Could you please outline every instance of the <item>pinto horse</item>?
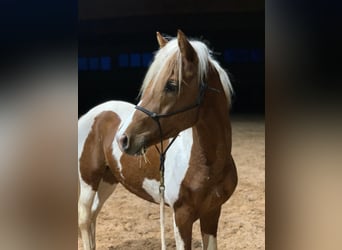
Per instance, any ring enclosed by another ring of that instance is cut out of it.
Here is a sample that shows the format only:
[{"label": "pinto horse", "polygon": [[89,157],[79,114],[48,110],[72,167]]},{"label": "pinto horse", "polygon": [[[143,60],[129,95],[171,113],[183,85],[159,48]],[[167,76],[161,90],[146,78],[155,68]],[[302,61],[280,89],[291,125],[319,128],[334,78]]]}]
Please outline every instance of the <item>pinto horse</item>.
[{"label": "pinto horse", "polygon": [[[141,100],[137,106],[122,101],[110,101],[95,107],[78,120],[78,167],[79,177],[78,222],[85,250],[95,249],[95,236],[96,218],[103,204],[119,183],[136,195],[146,200],[156,203],[160,202],[159,190],[160,180],[159,168],[160,160],[159,152],[162,146],[167,147],[174,137],[173,144],[168,150],[164,164],[165,202],[173,211],[174,231],[177,249],[191,249],[193,223],[200,218],[203,249],[217,249],[217,231],[221,207],[233,193],[237,184],[237,174],[235,164],[231,154],[231,128],[229,112],[232,88],[227,74],[212,56],[207,46],[199,41],[189,41],[182,31],[178,30],[177,37],[169,40],[157,33],[157,39],[160,47],[147,73],[140,91]],[[162,139],[162,145],[158,144]]]}]

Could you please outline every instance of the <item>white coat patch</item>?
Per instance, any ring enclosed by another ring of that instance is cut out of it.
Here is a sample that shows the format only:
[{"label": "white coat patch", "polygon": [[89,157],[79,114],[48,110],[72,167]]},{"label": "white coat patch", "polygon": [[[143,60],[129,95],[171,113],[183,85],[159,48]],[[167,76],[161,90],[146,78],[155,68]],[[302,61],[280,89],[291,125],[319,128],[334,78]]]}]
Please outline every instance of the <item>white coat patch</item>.
[{"label": "white coat patch", "polygon": [[159,189],[160,182],[153,179],[149,179],[145,178],[143,182],[142,187],[153,199],[154,201],[159,203],[160,202]]}]

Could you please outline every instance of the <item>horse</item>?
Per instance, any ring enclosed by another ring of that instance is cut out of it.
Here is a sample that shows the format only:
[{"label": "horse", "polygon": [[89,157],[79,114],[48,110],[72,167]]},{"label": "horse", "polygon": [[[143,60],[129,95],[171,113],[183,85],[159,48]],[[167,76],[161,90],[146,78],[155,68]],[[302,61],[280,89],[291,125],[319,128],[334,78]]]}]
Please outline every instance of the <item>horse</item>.
[{"label": "horse", "polygon": [[119,183],[135,195],[148,201],[156,203],[160,203],[159,189],[161,180],[160,169],[162,149],[168,147],[164,163],[165,204],[172,209],[175,241],[177,250],[191,250],[193,223],[199,219],[201,231],[203,249],[217,249],[217,229],[222,206],[232,195],[237,185],[237,170],[231,154],[232,145],[230,115],[232,88],[228,75],[215,59],[206,44],[198,40],[189,40],[182,31],[178,30],[176,38],[165,38],[157,31],[157,39],[159,47],[143,81],[140,92],[140,101],[137,106],[123,101],[108,101],[93,108],[78,120],[78,166],[79,180],[78,219],[79,229],[85,250],[96,249],[95,236],[96,218],[104,203]]}]

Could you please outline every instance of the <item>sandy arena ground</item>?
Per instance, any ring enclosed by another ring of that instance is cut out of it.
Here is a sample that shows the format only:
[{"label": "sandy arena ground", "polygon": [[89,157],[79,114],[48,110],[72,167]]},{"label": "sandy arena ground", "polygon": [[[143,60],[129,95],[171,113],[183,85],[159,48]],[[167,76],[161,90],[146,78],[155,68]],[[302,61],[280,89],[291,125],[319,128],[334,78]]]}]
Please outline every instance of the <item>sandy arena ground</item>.
[{"label": "sandy arena ground", "polygon": [[[238,169],[239,181],[237,189],[231,198],[223,205],[218,232],[218,250],[228,249],[232,250],[245,249],[253,250],[258,249],[265,249],[265,154],[265,146],[264,119],[255,117],[239,117],[232,118],[233,138],[233,149],[232,153]],[[130,193],[119,184],[112,196],[108,199],[98,217],[96,238],[98,250],[160,250],[159,212],[159,205],[153,204],[141,199]],[[175,249],[171,209],[166,208],[166,237],[167,249]],[[201,249],[201,238],[198,220],[193,226],[193,249],[197,250]],[[78,241],[79,250],[83,249],[80,237]]]}]

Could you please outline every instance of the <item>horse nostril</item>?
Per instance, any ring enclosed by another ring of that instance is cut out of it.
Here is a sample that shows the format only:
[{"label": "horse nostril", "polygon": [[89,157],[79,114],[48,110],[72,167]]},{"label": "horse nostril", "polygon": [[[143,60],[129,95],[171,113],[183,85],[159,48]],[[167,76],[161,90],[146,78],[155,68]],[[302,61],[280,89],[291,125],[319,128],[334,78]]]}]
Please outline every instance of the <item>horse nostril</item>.
[{"label": "horse nostril", "polygon": [[127,150],[129,147],[129,137],[128,139],[127,135],[123,134],[120,138],[120,140],[119,140],[121,145],[124,150]]}]

